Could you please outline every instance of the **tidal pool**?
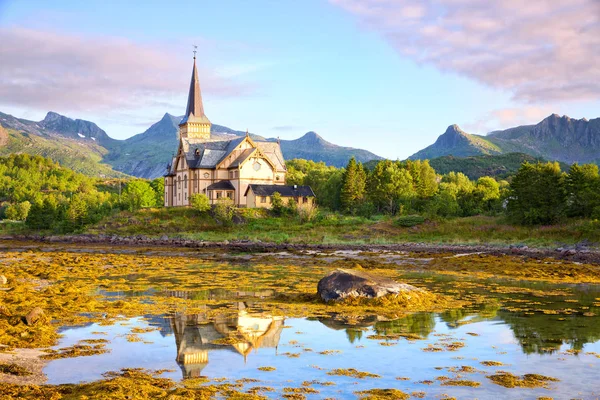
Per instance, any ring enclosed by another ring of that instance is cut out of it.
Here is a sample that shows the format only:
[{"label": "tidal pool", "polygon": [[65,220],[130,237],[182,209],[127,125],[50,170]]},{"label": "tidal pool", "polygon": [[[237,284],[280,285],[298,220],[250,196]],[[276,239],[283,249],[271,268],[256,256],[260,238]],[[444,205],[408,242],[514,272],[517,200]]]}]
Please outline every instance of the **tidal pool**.
[{"label": "tidal pool", "polygon": [[[266,396],[280,397],[285,387],[301,387],[304,381],[333,382],[326,385],[317,384],[310,385],[319,391],[315,398],[332,397],[339,398],[354,397],[353,392],[376,388],[397,388],[407,393],[425,392],[428,399],[444,394],[460,398],[534,398],[544,396],[559,398],[595,398],[599,395],[597,382],[600,360],[594,353],[600,354],[600,341],[586,343],[578,354],[572,353],[573,343],[565,343],[554,347],[553,351],[527,352],[511,326],[499,316],[457,326],[448,323],[441,314],[420,313],[393,321],[366,323],[359,327],[344,324],[334,319],[317,319],[272,317],[264,314],[249,314],[242,310],[238,317],[210,322],[197,314],[124,319],[113,325],[92,324],[82,327],[64,328],[59,347],[72,346],[81,340],[102,338],[109,340],[108,353],[92,356],[52,360],[44,370],[50,384],[73,383],[101,379],[103,372],[138,367],[154,370],[168,370],[161,375],[176,380],[201,377],[212,379],[224,378],[232,383],[240,379],[256,379],[243,387],[268,386],[276,391]],[[549,388],[505,388],[492,383],[486,376],[498,371],[506,371],[516,375],[535,373],[560,379],[549,384]],[[328,374],[337,368],[368,372],[381,377],[360,379]],[[213,344],[233,330],[241,332],[246,340],[232,345]],[[442,377],[479,382],[479,387],[442,386],[448,380]],[[135,328],[149,331],[137,334],[142,341],[130,342],[126,337]],[[411,334],[408,338],[380,339],[386,335],[393,338],[395,334]],[[485,366],[484,361],[500,362],[503,366]],[[458,349],[448,349],[448,343],[462,343]],[[274,371],[260,371],[259,367],[274,367]],[[429,348],[442,349],[438,351],[425,351]],[[415,334],[424,339],[412,339]]]},{"label": "tidal pool", "polygon": [[[219,254],[125,254],[77,252],[52,249],[0,253],[3,271],[11,279],[22,279],[23,286],[1,294],[10,311],[20,309],[15,304],[42,304],[53,313],[60,338],[52,349],[57,350],[88,343],[99,343],[100,354],[48,360],[43,370],[49,385],[99,381],[106,372],[132,368],[160,371],[160,376],[181,383],[204,377],[207,385],[232,383],[238,392],[252,392],[255,387],[269,388],[258,393],[273,398],[295,395],[311,398],[355,398],[358,392],[374,389],[398,389],[416,398],[504,399],[571,398],[594,399],[600,396],[597,378],[600,371],[600,288],[597,284],[546,282],[534,272],[540,270],[545,276],[557,276],[566,268],[552,262],[509,257],[491,259],[479,254],[454,258],[383,253],[380,258],[375,254],[296,254],[292,256],[228,255],[222,261]],[[340,307],[318,303],[313,296],[317,281],[338,264],[353,265],[358,262],[368,265],[368,269],[426,289],[463,304],[434,312],[400,312],[380,307]],[[505,373],[520,377],[535,373],[552,379],[534,382],[534,387],[503,387],[489,378]],[[518,266],[518,279],[507,266],[505,275],[489,274],[485,262],[508,262]],[[4,336],[17,347],[22,335],[17,331]],[[593,277],[595,266],[570,265]],[[448,268],[432,263],[447,262]]]}]

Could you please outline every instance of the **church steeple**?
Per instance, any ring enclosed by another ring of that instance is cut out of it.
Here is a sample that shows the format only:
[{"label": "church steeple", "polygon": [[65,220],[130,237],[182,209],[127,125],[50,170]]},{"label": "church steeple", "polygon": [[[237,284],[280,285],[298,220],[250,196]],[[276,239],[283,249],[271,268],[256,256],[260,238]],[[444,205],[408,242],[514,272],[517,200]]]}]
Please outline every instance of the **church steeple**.
[{"label": "church steeple", "polygon": [[204,112],[196,64],[195,50],[194,52],[194,58],[193,67],[189,91],[186,112],[179,125],[181,137],[198,138],[210,138],[210,128],[211,124]]}]

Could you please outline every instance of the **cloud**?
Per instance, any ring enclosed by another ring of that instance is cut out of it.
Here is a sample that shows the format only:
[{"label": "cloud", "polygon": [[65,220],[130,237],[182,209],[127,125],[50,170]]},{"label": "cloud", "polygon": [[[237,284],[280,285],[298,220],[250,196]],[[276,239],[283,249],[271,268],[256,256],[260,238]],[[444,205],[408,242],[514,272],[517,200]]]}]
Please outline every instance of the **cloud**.
[{"label": "cloud", "polygon": [[551,106],[523,106],[525,107],[505,108],[492,110],[482,117],[473,122],[467,123],[464,126],[465,130],[472,133],[485,134],[495,130],[505,129],[518,126],[536,124],[552,113]]},{"label": "cloud", "polygon": [[329,0],[334,4],[357,16],[363,25],[384,35],[399,53],[417,62],[434,66],[440,70],[460,74],[494,88],[511,91],[514,99],[529,102],[541,102],[567,100],[600,100],[600,0],[571,0],[567,2],[552,0],[512,0],[492,1],[470,0]]},{"label": "cloud", "polygon": [[[77,36],[54,32],[17,28],[0,28],[0,102],[8,105],[67,111],[132,109],[176,103],[181,106],[179,98],[187,94],[191,69],[191,59],[187,60],[170,45],[163,43],[143,44],[117,37],[93,37]],[[252,86],[221,77],[212,69],[198,67],[203,91],[213,97],[224,97],[244,95],[253,90]],[[203,59],[201,47],[198,59]]]},{"label": "cloud", "polygon": [[299,126],[289,125],[284,125],[280,126],[276,126],[272,127],[272,130],[286,132],[295,130],[299,130],[300,128]]}]

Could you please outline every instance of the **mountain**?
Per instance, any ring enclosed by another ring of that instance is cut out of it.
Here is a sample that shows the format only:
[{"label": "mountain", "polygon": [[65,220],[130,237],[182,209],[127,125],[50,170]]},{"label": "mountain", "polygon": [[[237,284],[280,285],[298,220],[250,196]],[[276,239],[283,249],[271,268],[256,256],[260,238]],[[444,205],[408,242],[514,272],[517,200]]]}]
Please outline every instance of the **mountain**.
[{"label": "mountain", "polygon": [[561,161],[567,163],[600,163],[600,118],[590,120],[584,119],[573,119],[566,116],[561,117],[555,113],[536,124],[537,125],[523,126],[502,131],[491,132],[486,138],[508,152],[518,148],[522,152],[552,160]]},{"label": "mountain", "polygon": [[[16,118],[8,114],[0,113],[0,156],[16,153],[24,153],[48,157],[64,166],[87,175],[107,177],[118,177],[126,175],[114,170],[111,166],[104,163],[103,159],[110,151],[101,145],[98,142],[107,138],[106,143],[113,139],[103,136],[104,131],[97,131],[91,126],[82,127],[81,131],[76,130],[66,121],[56,121],[53,115],[39,122]],[[68,126],[64,134],[57,131],[59,125]],[[82,132],[81,136],[76,134]]]},{"label": "mountain", "polygon": [[[22,152],[47,156],[76,171],[99,176],[119,176],[125,174],[146,178],[155,178],[163,175],[166,166],[177,149],[178,124],[182,117],[166,114],[157,122],[141,133],[124,140],[113,139],[107,133],[92,122],[69,118],[50,111],[43,120],[38,122],[15,118],[11,115],[0,113],[0,128],[7,128],[0,132],[0,155]],[[359,162],[382,158],[365,150],[338,146],[326,141],[314,132],[308,132],[297,140],[280,140],[283,154],[286,159],[303,158],[315,161],[323,161],[330,165],[342,168],[353,155]],[[225,140],[245,135],[246,132],[235,130],[221,125],[213,124],[211,130],[211,136]],[[253,140],[277,141],[273,138],[266,139],[260,135],[249,134]]]},{"label": "mountain", "polygon": [[368,151],[349,147],[342,147],[331,143],[325,140],[316,133],[311,131],[299,138],[294,140],[280,140],[281,148],[285,159],[299,158],[316,161],[322,161],[329,165],[337,167],[345,167],[352,156],[358,161],[363,163],[372,160],[380,160],[384,159]]},{"label": "mountain", "polygon": [[48,112],[45,118],[37,124],[44,130],[66,138],[81,139],[89,139],[95,141],[105,147],[110,148],[117,144],[117,141],[111,138],[101,129],[94,123],[79,119],[74,120],[54,112]]},{"label": "mountain", "polygon": [[411,159],[431,159],[444,156],[464,157],[471,156],[516,153],[523,153],[549,160],[567,163],[600,163],[600,118],[590,120],[584,119],[579,120],[553,114],[537,124],[521,126],[501,131],[494,131],[485,136],[469,134],[461,130],[455,125],[450,126],[433,144],[409,157]]},{"label": "mountain", "polygon": [[[468,176],[470,179],[475,180],[483,176],[489,176],[501,178],[506,178],[516,173],[523,162],[535,163],[538,162],[546,162],[545,159],[522,153],[506,153],[508,154],[490,155],[486,155],[463,157],[446,156],[430,159],[430,164],[438,174],[446,174],[450,172],[461,172]],[[568,165],[561,163],[561,167],[564,171],[568,170]]]},{"label": "mountain", "polygon": [[499,154],[503,152],[498,146],[480,136],[469,134],[463,131],[456,125],[452,125],[447,128],[444,134],[440,135],[435,143],[416,153],[409,157],[409,159],[431,159],[442,156],[451,155],[457,157],[463,157],[479,155]]}]

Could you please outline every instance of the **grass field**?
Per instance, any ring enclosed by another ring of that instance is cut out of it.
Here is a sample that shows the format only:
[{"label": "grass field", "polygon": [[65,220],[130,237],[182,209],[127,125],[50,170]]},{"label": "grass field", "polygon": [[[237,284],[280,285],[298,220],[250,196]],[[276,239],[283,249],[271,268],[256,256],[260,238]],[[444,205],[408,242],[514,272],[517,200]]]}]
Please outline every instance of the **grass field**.
[{"label": "grass field", "polygon": [[108,217],[95,226],[89,228],[86,233],[114,234],[123,236],[142,235],[158,237],[164,235],[210,241],[239,240],[262,241],[279,243],[368,244],[380,244],[406,242],[501,245],[518,244],[539,247],[553,247],[584,242],[596,247],[600,241],[600,220],[572,220],[558,225],[529,227],[510,224],[501,217],[480,216],[437,221],[428,221],[412,227],[401,227],[395,218],[381,215],[371,219],[328,213],[323,213],[313,221],[305,223],[290,217],[272,217],[264,210],[239,210],[238,215],[243,222],[227,226],[220,225],[209,214],[202,214],[188,208],[158,208],[141,210],[135,213],[123,212]]}]

